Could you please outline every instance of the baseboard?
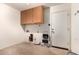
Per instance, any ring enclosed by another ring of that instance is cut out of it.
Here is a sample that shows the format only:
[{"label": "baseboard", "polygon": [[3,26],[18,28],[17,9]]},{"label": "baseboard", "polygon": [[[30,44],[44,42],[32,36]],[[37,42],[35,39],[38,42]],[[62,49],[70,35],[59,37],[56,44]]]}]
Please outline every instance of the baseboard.
[{"label": "baseboard", "polygon": [[68,50],[70,49],[66,48],[56,46],[52,46],[52,47],[61,49]]}]

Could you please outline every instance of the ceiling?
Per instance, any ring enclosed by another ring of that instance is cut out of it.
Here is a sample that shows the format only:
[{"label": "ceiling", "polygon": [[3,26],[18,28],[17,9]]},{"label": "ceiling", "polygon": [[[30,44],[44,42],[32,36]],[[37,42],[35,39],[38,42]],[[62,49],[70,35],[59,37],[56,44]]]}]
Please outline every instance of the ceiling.
[{"label": "ceiling", "polygon": [[5,3],[8,5],[14,8],[19,10],[20,11],[27,9],[28,9],[38,6],[42,5],[46,7],[48,7],[58,5],[62,3]]}]

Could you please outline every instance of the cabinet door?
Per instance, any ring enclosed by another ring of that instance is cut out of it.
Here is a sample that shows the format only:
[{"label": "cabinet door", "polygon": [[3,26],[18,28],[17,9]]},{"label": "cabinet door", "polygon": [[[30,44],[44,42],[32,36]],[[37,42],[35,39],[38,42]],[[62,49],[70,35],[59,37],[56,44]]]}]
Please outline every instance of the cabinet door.
[{"label": "cabinet door", "polygon": [[27,10],[23,11],[21,13],[21,20],[22,24],[28,24],[32,23],[32,9]]},{"label": "cabinet door", "polygon": [[44,7],[41,6],[33,8],[33,23],[38,23],[36,24],[40,23],[43,23],[43,8]]}]

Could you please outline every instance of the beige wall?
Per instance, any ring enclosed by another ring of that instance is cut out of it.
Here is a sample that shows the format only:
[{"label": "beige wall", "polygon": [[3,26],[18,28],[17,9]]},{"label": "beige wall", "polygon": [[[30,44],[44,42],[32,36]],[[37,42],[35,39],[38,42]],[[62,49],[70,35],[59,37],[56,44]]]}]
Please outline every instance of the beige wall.
[{"label": "beige wall", "polygon": [[20,12],[15,9],[13,9],[13,8],[8,6],[5,4],[0,4],[0,49],[10,46],[14,44],[17,44],[22,42],[25,41],[25,34],[23,30],[20,25]]},{"label": "beige wall", "polygon": [[[71,36],[72,34],[71,39],[71,48],[72,52],[79,54],[79,13],[77,13],[77,10],[79,10],[79,2],[78,4],[76,3],[77,4],[72,4],[71,7],[72,7],[71,10]],[[76,16],[75,14],[76,12]]]}]

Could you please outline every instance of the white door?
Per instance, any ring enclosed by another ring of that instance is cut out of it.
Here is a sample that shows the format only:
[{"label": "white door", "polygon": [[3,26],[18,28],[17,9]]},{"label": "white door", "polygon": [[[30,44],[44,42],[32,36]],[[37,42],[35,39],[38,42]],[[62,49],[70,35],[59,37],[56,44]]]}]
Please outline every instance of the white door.
[{"label": "white door", "polygon": [[70,40],[69,36],[69,32],[70,34],[68,26],[69,25],[68,22],[69,24],[68,20],[70,20],[68,16],[68,13],[63,11],[64,12],[60,12],[52,13],[51,16],[51,35],[52,45],[55,46],[59,47],[68,48],[69,46],[69,38]]}]

